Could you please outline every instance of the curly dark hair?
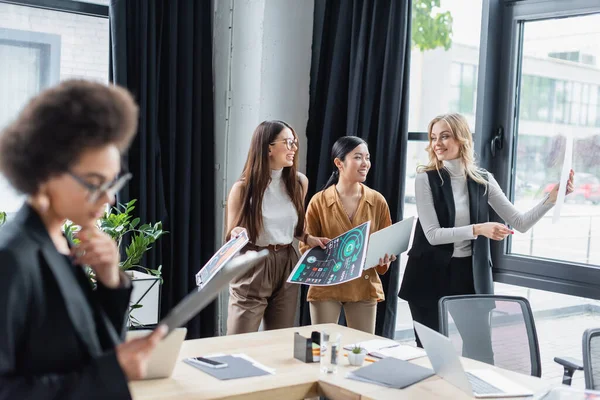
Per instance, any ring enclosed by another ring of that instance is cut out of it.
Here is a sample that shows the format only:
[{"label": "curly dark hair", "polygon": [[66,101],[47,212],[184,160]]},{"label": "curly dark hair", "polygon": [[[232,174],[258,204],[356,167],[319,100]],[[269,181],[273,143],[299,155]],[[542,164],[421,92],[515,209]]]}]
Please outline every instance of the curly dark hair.
[{"label": "curly dark hair", "polygon": [[130,93],[126,90],[117,86],[82,80],[68,80],[35,96],[25,107],[14,122],[4,129],[0,137],[0,170],[17,191],[30,195],[38,191],[41,184],[50,178],[67,172],[84,151],[113,144],[123,152],[128,148],[137,131],[138,108]]}]

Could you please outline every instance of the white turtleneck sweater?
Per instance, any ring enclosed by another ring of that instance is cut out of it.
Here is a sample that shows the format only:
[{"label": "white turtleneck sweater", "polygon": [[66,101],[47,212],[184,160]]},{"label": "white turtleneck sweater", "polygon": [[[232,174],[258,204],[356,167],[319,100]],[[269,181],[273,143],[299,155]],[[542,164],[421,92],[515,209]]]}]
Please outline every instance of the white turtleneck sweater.
[{"label": "white turtleneck sweater", "polygon": [[[460,159],[444,161],[444,165],[451,178],[451,184],[455,206],[455,228],[441,228],[435,211],[432,194],[427,173],[418,173],[415,182],[415,192],[418,217],[426,237],[431,245],[438,245],[450,243],[454,243],[453,257],[467,257],[471,255],[471,240],[477,239],[473,234],[473,226],[470,222],[469,201],[466,173]],[[492,174],[488,173],[489,184],[488,189],[488,203],[498,215],[509,225],[521,233],[528,230],[543,217],[545,213],[553,207],[554,203],[546,202],[548,195],[538,204],[529,211],[522,213],[508,200]]]},{"label": "white turtleneck sweater", "polygon": [[271,170],[271,180],[264,193],[262,205],[263,225],[263,229],[257,237],[255,245],[263,247],[269,245],[284,244],[288,244],[292,242],[294,238],[294,233],[298,220],[297,212],[286,190],[285,183],[281,178],[283,169]]}]

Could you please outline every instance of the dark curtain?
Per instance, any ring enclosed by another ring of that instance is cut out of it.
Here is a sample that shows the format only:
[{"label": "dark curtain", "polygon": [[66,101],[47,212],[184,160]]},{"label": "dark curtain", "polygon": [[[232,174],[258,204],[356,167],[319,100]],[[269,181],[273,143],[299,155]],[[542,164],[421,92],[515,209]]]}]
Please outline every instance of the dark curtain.
[{"label": "dark curtain", "polygon": [[[163,316],[187,294],[195,288],[195,275],[199,269],[213,254],[215,245],[214,204],[214,153],[211,1],[169,0],[110,0],[111,44],[111,81],[128,88],[132,92],[140,107],[140,120],[138,134],[128,154],[127,164],[134,177],[122,196],[123,200],[138,199],[137,212],[143,223],[161,221],[169,233],[161,238],[147,254],[142,264],[153,268],[162,265],[164,282],[162,287],[161,312]],[[188,338],[213,336],[216,332],[216,304],[214,303],[188,324]]]},{"label": "dark curtain", "polygon": [[[411,2],[394,0],[320,0],[315,3],[311,74],[309,118],[307,128],[307,174],[310,182],[309,193],[313,194],[321,189],[331,174],[333,166],[330,159],[330,153],[333,143],[340,137],[346,135],[357,135],[368,142],[372,161],[372,166],[366,184],[384,195],[389,205],[394,222],[402,220],[408,115],[408,90],[411,40],[410,36]],[[376,333],[390,338],[394,337],[399,285],[399,262],[394,262],[387,274],[381,276],[387,301],[378,304]],[[303,288],[300,321],[305,324],[310,322],[309,308],[306,302],[306,288]]]}]

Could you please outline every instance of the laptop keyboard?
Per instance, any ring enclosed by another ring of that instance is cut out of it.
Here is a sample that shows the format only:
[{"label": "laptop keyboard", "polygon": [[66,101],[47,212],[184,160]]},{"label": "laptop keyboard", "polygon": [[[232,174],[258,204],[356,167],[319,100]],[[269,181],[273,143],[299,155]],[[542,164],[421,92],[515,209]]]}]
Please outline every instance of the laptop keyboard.
[{"label": "laptop keyboard", "polygon": [[486,394],[503,393],[503,391],[485,381],[470,373],[466,371],[466,374],[472,386],[473,392],[477,394]]}]

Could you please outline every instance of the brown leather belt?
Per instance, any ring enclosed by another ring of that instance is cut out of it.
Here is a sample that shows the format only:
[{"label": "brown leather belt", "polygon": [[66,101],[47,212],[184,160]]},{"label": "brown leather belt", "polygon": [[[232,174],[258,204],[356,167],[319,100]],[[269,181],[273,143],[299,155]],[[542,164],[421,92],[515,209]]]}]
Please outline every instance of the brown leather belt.
[{"label": "brown leather belt", "polygon": [[270,251],[277,252],[281,250],[286,249],[292,246],[292,244],[280,244],[264,246],[257,246],[251,243],[248,243],[245,247],[250,250],[261,251],[259,250],[267,249]]}]

